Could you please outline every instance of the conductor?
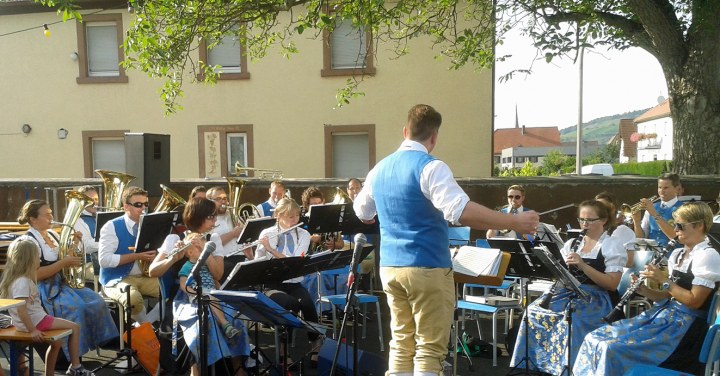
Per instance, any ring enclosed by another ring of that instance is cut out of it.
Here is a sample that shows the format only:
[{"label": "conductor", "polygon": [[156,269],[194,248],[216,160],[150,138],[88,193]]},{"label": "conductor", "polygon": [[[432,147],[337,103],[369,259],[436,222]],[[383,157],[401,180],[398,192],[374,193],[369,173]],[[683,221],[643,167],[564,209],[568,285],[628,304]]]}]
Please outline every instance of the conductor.
[{"label": "conductor", "polygon": [[538,213],[529,211],[512,216],[491,210],[472,201],[456,182],[448,166],[443,162],[429,155],[437,143],[442,117],[433,107],[420,104],[411,108],[403,132],[404,140],[397,151],[381,161],[369,172],[364,187],[354,202],[354,210],[361,220],[369,224],[377,211],[380,222],[381,243],[380,252],[380,275],[391,313],[392,339],[390,343],[388,374],[392,376],[421,376],[438,375],[442,370],[442,362],[446,356],[454,305],[452,264],[449,251],[448,222],[478,229],[505,228],[524,234],[535,232],[539,220]]}]

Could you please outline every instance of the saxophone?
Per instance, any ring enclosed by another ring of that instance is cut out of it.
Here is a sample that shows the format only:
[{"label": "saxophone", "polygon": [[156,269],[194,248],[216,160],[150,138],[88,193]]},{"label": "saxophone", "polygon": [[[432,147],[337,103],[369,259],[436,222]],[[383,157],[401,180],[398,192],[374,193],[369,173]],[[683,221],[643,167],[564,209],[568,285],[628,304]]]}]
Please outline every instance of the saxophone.
[{"label": "saxophone", "polygon": [[81,258],[81,262],[78,266],[67,267],[62,269],[62,273],[63,277],[71,288],[82,289],[85,285],[85,266],[86,254],[84,245],[81,241],[77,242],[74,239],[75,231],[74,227],[83,210],[95,204],[94,201],[85,194],[75,191],[66,191],[65,194],[68,204],[62,224],[63,227],[60,234],[60,239],[58,261],[66,257],[73,256]]}]

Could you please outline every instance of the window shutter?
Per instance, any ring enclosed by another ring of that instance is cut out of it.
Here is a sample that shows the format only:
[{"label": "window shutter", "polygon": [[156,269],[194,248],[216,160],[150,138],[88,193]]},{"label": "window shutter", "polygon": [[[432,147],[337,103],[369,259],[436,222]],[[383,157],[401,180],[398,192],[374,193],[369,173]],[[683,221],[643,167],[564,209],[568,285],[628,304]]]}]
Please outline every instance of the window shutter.
[{"label": "window shutter", "polygon": [[330,37],[331,65],[331,69],[343,69],[366,68],[367,46],[366,34],[363,27],[357,28],[353,28],[351,20],[345,20],[335,28]]},{"label": "window shutter", "polygon": [[341,134],[332,136],[332,155],[333,177],[340,178],[365,177],[369,171],[369,137],[366,132],[365,134]]},{"label": "window shutter", "polygon": [[93,170],[107,170],[125,173],[126,169],[125,144],[124,139],[104,139],[92,139]]},{"label": "window shutter", "polygon": [[[223,69],[218,69],[217,72],[234,73],[240,73],[242,69],[241,64],[241,46],[238,37],[231,35],[223,36],[221,43],[208,50],[208,65],[211,66],[219,65]],[[238,30],[237,25],[232,30]]]},{"label": "window shutter", "polygon": [[87,49],[89,76],[119,76],[119,70],[118,51],[119,47],[117,37],[117,24],[114,22],[99,22],[86,24]]}]

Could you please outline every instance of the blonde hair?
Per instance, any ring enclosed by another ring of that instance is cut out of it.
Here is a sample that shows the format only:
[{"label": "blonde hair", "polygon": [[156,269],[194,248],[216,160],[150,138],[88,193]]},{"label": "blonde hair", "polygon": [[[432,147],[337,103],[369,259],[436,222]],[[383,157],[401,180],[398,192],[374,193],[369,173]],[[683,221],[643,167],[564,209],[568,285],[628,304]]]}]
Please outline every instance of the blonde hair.
[{"label": "blonde hair", "polygon": [[278,217],[280,215],[286,215],[290,213],[296,214],[300,214],[300,208],[296,201],[291,198],[285,197],[278,202],[274,211],[274,217]]},{"label": "blonde hair", "polygon": [[10,298],[10,289],[13,283],[20,277],[26,277],[30,278],[40,251],[38,245],[31,240],[20,238],[12,242],[8,249],[7,260],[0,284],[0,298],[6,299]]},{"label": "blonde hair", "polygon": [[525,195],[525,188],[520,185],[512,185],[507,189],[508,193],[509,191],[514,190],[520,191],[522,196],[524,197]]},{"label": "blonde hair", "polygon": [[677,221],[679,218],[688,222],[700,222],[704,225],[703,233],[707,235],[713,223],[713,213],[709,206],[703,202],[688,202],[676,209],[672,214],[673,218]]},{"label": "blonde hair", "polygon": [[38,218],[40,208],[49,204],[45,200],[34,199],[25,203],[21,210],[21,213],[17,220],[20,224],[29,224],[29,218]]}]

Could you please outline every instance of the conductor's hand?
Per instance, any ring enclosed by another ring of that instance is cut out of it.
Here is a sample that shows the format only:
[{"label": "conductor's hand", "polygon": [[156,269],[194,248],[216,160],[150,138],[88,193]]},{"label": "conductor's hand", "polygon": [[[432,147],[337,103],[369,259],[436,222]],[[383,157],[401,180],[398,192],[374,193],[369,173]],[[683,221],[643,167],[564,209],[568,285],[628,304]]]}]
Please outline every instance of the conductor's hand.
[{"label": "conductor's hand", "polygon": [[569,253],[565,260],[565,262],[568,266],[571,265],[575,265],[579,268],[577,269],[583,270],[586,264],[580,255],[574,252],[570,252],[572,253]]},{"label": "conductor's hand", "polygon": [[36,342],[43,342],[44,340],[45,335],[40,331],[35,328],[35,329],[30,332],[30,335],[33,341]]},{"label": "conductor's hand", "polygon": [[139,261],[148,261],[152,262],[154,260],[157,253],[156,251],[145,251],[147,252],[136,253],[138,262]]},{"label": "conductor's hand", "polygon": [[537,231],[537,227],[539,223],[539,214],[534,211],[527,211],[517,214],[512,217],[513,223],[510,229],[520,234],[533,234]]},{"label": "conductor's hand", "polygon": [[658,266],[649,264],[645,266],[646,270],[639,273],[646,278],[654,281],[658,283],[658,284],[662,284],[669,281],[669,278],[662,272]]},{"label": "conductor's hand", "polygon": [[63,268],[64,267],[72,267],[77,266],[81,264],[82,260],[80,257],[71,256],[67,256],[62,259]]}]

